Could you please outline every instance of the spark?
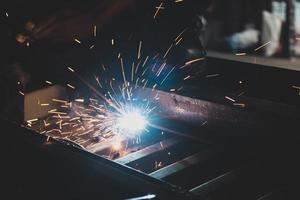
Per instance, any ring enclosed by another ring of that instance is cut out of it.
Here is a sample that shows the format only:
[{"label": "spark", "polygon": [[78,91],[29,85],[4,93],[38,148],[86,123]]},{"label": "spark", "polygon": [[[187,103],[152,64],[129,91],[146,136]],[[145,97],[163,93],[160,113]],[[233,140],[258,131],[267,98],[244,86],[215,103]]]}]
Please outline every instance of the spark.
[{"label": "spark", "polygon": [[225,98],[233,102],[235,102],[235,100],[234,99],[227,96],[225,96]]},{"label": "spark", "polygon": [[272,41],[270,41],[256,48],[254,51],[257,51],[262,48],[270,44]]},{"label": "spark", "polygon": [[73,133],[71,131],[68,131],[60,133],[63,135],[68,135]]},{"label": "spark", "polygon": [[183,0],[175,0],[175,3],[183,2]]},{"label": "spark", "polygon": [[160,84],[161,86],[164,82],[169,76],[173,71],[175,69],[175,65],[168,73],[161,82]]},{"label": "spark", "polygon": [[233,105],[235,106],[242,107],[242,108],[246,107],[246,105],[242,103],[234,103]]},{"label": "spark", "polygon": [[186,62],[184,66],[180,67],[180,69],[181,69],[187,66],[197,62],[205,60],[205,57],[199,57],[201,58],[197,58]]},{"label": "spark", "polygon": [[191,60],[185,63],[185,65],[189,65],[194,63],[197,62],[201,61],[205,59],[204,57],[200,58],[197,58],[193,60]]},{"label": "spark", "polygon": [[50,85],[53,83],[47,80],[45,82]]},{"label": "spark", "polygon": [[245,94],[245,92],[241,92],[241,93],[237,95],[239,97]]},{"label": "spark", "polygon": [[49,106],[51,104],[47,103],[44,103],[39,105],[43,106]]},{"label": "spark", "polygon": [[[128,200],[150,200],[156,198],[156,195],[154,194],[146,194],[148,195],[137,197],[131,198],[129,199],[125,199]],[[136,165],[138,165],[137,163]]]},{"label": "spark", "polygon": [[71,72],[75,72],[73,68],[69,67],[68,68]]},{"label": "spark", "polygon": [[111,39],[111,43],[113,47],[114,44],[114,39]]},{"label": "spark", "polygon": [[5,12],[6,17],[9,17],[8,12]]},{"label": "spark", "polygon": [[133,61],[132,66],[131,70],[132,68],[131,73],[131,80],[133,83],[134,77],[134,67],[135,65]]},{"label": "spark", "polygon": [[183,39],[182,37],[175,43],[176,47]]},{"label": "spark", "polygon": [[177,41],[180,39],[182,39],[182,37],[181,37],[187,30],[187,28],[185,29],[176,37],[174,41],[176,42]]},{"label": "spark", "polygon": [[183,80],[186,80],[190,78],[192,76],[190,75],[186,76]]},{"label": "spark", "polygon": [[204,121],[201,125],[202,126],[206,125],[208,121]]},{"label": "spark", "polygon": [[100,88],[103,88],[102,84],[100,82],[99,77],[95,77],[95,79]]},{"label": "spark", "polygon": [[157,76],[158,78],[165,67],[167,63],[165,61],[160,67],[157,74]]},{"label": "spark", "polygon": [[158,84],[154,84],[152,88],[152,91],[154,91],[157,85]]},{"label": "spark", "polygon": [[[53,111],[49,110],[51,111],[48,111],[48,113],[53,114],[66,115],[68,114],[65,112]],[[60,118],[60,117],[59,116],[59,118]]]},{"label": "spark", "polygon": [[93,34],[95,38],[97,35],[97,26],[95,24],[93,28]]},{"label": "spark", "polygon": [[[145,66],[148,60],[149,56],[147,56],[142,66],[142,68]],[[142,73],[142,75],[143,75],[143,74]]]},{"label": "spark", "polygon": [[77,102],[83,103],[84,101],[84,99],[75,99],[76,103]]},{"label": "spark", "polygon": [[211,75],[207,75],[204,77],[209,78],[220,76],[220,74],[209,74]]},{"label": "spark", "polygon": [[137,87],[138,82],[139,80],[139,76],[136,80],[135,85],[135,90]]},{"label": "spark", "polygon": [[23,97],[24,95],[24,93],[20,91],[19,90],[19,95],[20,93]]},{"label": "spark", "polygon": [[28,124],[29,123],[35,122],[39,120],[38,118],[34,118],[34,119],[27,120]]},{"label": "spark", "polygon": [[158,7],[156,7],[156,11],[153,17],[155,19],[158,14],[160,10],[165,9],[165,7],[163,7],[163,3],[162,1]]},{"label": "spark", "polygon": [[80,44],[81,44],[81,41],[77,39],[74,39],[75,41],[76,42]]},{"label": "spark", "polygon": [[69,103],[65,100],[57,99],[53,98],[55,99],[52,99],[52,101],[66,104]]},{"label": "spark", "polygon": [[140,59],[141,55],[141,51],[142,41],[140,41],[138,50],[138,54],[137,58]]},{"label": "spark", "polygon": [[144,90],[148,82],[148,80],[146,80],[143,86],[143,88]]},{"label": "spark", "polygon": [[122,73],[124,83],[126,86],[126,81],[127,83],[126,78],[124,68],[123,60],[124,59],[120,58],[120,61]]},{"label": "spark", "polygon": [[103,64],[101,64],[103,70],[106,71],[105,65]]},{"label": "spark", "polygon": [[66,85],[72,89],[75,89],[75,86],[71,85],[72,84],[68,84]]},{"label": "spark", "polygon": [[80,117],[75,117],[69,120],[70,122],[73,121],[80,119]]},{"label": "spark", "polygon": [[300,86],[292,86],[292,88],[300,90]]},{"label": "spark", "polygon": [[244,56],[248,54],[244,53],[237,53],[234,55],[239,56]]},{"label": "spark", "polygon": [[47,123],[46,120],[43,120],[45,128],[46,127],[50,125],[50,123]]},{"label": "spark", "polygon": [[171,45],[167,50],[164,55],[163,58],[166,58],[168,54],[172,48],[173,46],[173,44],[171,44]]},{"label": "spark", "polygon": [[141,60],[140,60],[137,65],[135,70],[135,74],[138,72],[140,63],[141,63]]}]

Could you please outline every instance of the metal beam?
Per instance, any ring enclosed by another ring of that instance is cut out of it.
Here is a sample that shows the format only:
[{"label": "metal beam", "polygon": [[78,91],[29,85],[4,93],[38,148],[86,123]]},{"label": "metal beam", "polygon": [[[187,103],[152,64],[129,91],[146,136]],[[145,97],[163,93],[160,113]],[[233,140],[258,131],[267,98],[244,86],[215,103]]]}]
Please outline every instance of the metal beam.
[{"label": "metal beam", "polygon": [[198,186],[191,189],[190,192],[194,193],[194,194],[203,196],[209,193],[214,191],[216,188],[220,188],[221,187],[236,177],[235,171],[229,171],[213,179]]},{"label": "metal beam", "polygon": [[176,173],[185,169],[191,166],[206,160],[218,151],[215,149],[208,149],[206,150],[205,150],[195,154],[188,157],[165,167],[151,173],[149,175],[153,177],[158,179],[162,179],[166,177]]},{"label": "metal beam", "polygon": [[123,164],[127,164],[134,161],[150,155],[152,154],[163,150],[178,143],[179,143],[180,140],[177,138],[171,138],[164,140],[155,144],[151,145],[133,153],[131,153],[123,157],[113,160],[117,162],[118,163]]}]

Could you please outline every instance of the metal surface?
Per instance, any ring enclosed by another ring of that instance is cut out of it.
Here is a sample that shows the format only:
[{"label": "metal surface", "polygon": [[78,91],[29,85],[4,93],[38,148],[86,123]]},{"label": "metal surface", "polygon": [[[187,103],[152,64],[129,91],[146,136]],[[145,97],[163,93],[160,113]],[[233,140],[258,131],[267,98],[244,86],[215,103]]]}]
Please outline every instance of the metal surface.
[{"label": "metal surface", "polygon": [[[49,194],[46,199],[50,199],[57,195],[67,197],[66,195],[79,199],[95,197],[104,197],[108,195],[110,188],[116,186],[110,186],[111,181],[116,185],[121,185],[129,193],[147,193],[151,192],[161,198],[173,197],[171,199],[182,199],[187,198],[184,191],[171,185],[153,178],[129,168],[110,161],[90,153],[71,145],[68,146],[54,140],[25,129],[6,121],[0,121],[2,129],[10,130],[10,134],[6,134],[3,139],[7,141],[14,141],[14,143],[7,143],[1,146],[11,153],[9,157],[5,157],[2,172],[9,170],[4,166],[10,166],[15,169],[22,165],[26,172],[26,177],[31,177],[31,179],[26,179],[19,182],[19,173],[3,176],[7,182],[6,188],[13,192],[15,188],[21,187],[22,191],[15,192],[14,195],[18,196],[29,197],[28,194],[33,198],[43,194]],[[54,184],[59,188],[64,188],[65,192],[60,194],[60,189],[56,190],[52,188]],[[119,194],[110,194],[113,196],[124,195],[124,191],[119,191]],[[9,187],[11,183],[15,183],[15,187]],[[102,190],[98,190],[99,186],[108,191]],[[71,184],[63,186],[67,182]],[[108,180],[103,182],[103,178]],[[97,190],[92,190],[97,186]],[[79,183],[76,179],[80,179]],[[80,184],[88,184],[83,186]],[[32,191],[36,191],[35,195]]]},{"label": "metal surface", "polygon": [[162,179],[166,177],[176,173],[198,163],[203,162],[215,153],[214,150],[210,149],[206,149],[208,150],[205,150],[190,156],[185,158],[185,159],[179,161],[167,166],[149,174],[151,176],[158,179]]},{"label": "metal surface", "polygon": [[[84,199],[88,197],[114,199],[142,197],[150,193],[157,195],[158,199],[187,199],[191,198],[200,199],[213,196],[220,200],[225,195],[230,194],[231,199],[258,199],[266,191],[271,191],[282,183],[292,184],[290,180],[299,170],[293,160],[297,159],[298,135],[297,129],[299,121],[299,108],[292,106],[254,98],[240,97],[238,100],[248,105],[244,108],[238,108],[231,104],[220,103],[190,97],[196,93],[191,92],[186,95],[181,95],[157,90],[145,89],[143,92],[145,96],[157,97],[157,118],[151,122],[151,128],[163,130],[168,136],[160,135],[162,131],[156,132],[150,131],[149,135],[141,147],[133,149],[110,160],[96,155],[110,148],[110,140],[89,147],[89,152],[79,149],[74,145],[67,145],[50,139],[47,143],[47,138],[29,131],[11,126],[7,122],[3,122],[2,130],[9,129],[13,134],[5,134],[3,140],[17,142],[5,143],[3,152],[9,151],[12,158],[18,159],[5,160],[4,162],[11,162],[15,172],[25,168],[26,174],[26,180],[30,180],[33,184],[24,183],[19,185],[19,174],[11,176],[12,183],[17,183],[17,188],[22,187],[29,191],[27,195],[35,192],[34,186],[39,195],[48,193],[61,194],[60,190],[53,190],[53,185],[66,191],[74,197],[80,197]],[[262,158],[258,167],[254,168],[247,164],[258,158]],[[235,170],[246,164],[250,167],[241,172]],[[123,198],[109,198],[108,195],[119,195]],[[223,153],[210,147],[222,148]],[[107,184],[108,179],[113,183]],[[112,191],[117,194],[108,194]]]},{"label": "metal surface", "polygon": [[114,160],[116,162],[122,164],[127,164],[131,162],[135,161],[139,159],[150,155],[157,152],[167,149],[167,148],[176,144],[180,142],[181,141],[177,138],[171,138],[169,139],[163,140],[157,143],[150,146],[144,148],[133,153],[131,153],[118,159]]},{"label": "metal surface", "polygon": [[195,194],[202,196],[204,196],[210,193],[211,192],[213,192],[216,188],[220,188],[226,184],[229,180],[234,179],[235,175],[235,171],[229,171],[215,178],[196,187],[191,189],[190,192],[194,193]]}]

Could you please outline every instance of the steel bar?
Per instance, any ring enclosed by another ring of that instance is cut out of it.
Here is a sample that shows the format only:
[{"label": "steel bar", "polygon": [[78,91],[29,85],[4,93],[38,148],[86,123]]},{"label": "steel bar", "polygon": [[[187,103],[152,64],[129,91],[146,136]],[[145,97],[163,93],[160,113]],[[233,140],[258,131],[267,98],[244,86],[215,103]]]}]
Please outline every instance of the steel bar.
[{"label": "steel bar", "polygon": [[204,161],[208,159],[210,157],[217,152],[217,149],[209,149],[205,150],[190,156],[183,159],[179,161],[167,166],[160,169],[149,174],[151,176],[158,179],[162,179],[166,177],[176,173],[185,169],[191,166]]},{"label": "steel bar", "polygon": [[194,193],[194,194],[203,196],[211,192],[216,188],[220,188],[221,186],[225,184],[230,180],[234,179],[236,177],[235,172],[236,171],[229,171],[213,179],[198,186],[191,189],[190,192]]},{"label": "steel bar", "polygon": [[181,141],[177,138],[170,138],[165,140],[164,140],[155,144],[151,145],[133,153],[131,153],[123,157],[113,160],[117,162],[118,163],[123,164],[127,164],[131,162],[135,161],[144,157],[148,156],[152,154],[163,150],[180,142]]}]

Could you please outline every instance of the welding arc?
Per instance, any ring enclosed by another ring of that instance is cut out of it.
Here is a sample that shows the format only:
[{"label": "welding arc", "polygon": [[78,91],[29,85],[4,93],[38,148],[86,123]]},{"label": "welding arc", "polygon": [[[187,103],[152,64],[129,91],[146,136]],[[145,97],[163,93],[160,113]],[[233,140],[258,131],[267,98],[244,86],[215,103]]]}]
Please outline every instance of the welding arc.
[{"label": "welding arc", "polygon": [[[94,92],[101,98],[110,105],[116,109],[119,113],[123,113],[120,108],[119,108],[107,98],[94,87],[87,81],[83,78],[77,73],[74,71],[75,76],[81,81],[89,88]],[[147,124],[151,127],[164,131],[172,133],[177,135],[184,136],[184,137],[198,140],[202,140],[201,141],[209,144],[209,142],[204,140],[197,137],[192,136],[192,135],[180,132],[174,130],[150,123]]]}]

